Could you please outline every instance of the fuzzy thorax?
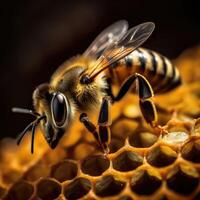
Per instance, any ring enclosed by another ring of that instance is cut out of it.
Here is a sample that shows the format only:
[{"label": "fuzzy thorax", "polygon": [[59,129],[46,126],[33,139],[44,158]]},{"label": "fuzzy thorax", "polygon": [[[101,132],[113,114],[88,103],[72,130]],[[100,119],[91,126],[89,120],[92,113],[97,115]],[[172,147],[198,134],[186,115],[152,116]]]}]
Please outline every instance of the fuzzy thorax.
[{"label": "fuzzy thorax", "polygon": [[98,75],[95,79],[95,80],[88,84],[83,84],[79,83],[77,86],[76,93],[77,99],[79,103],[80,108],[83,110],[91,110],[95,108],[98,109],[100,106],[102,99],[105,95],[105,91],[107,87],[107,83],[105,79],[104,73],[102,71],[102,73]]}]

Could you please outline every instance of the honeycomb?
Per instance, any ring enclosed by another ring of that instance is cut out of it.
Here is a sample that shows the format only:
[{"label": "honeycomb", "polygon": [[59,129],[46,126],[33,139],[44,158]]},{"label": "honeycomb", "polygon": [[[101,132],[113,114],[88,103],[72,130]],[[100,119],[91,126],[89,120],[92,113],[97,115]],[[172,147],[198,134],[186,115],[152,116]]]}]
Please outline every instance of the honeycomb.
[{"label": "honeycomb", "polygon": [[[96,200],[100,199],[133,200],[200,200],[200,81],[199,77],[200,71],[199,65],[200,61],[200,46],[191,50],[185,52],[175,61],[181,72],[184,80],[183,85],[172,92],[155,97],[155,101],[158,109],[159,124],[163,126],[164,131],[161,133],[159,130],[150,128],[143,120],[138,105],[138,98],[130,94],[125,97],[121,102],[113,106],[112,116],[113,122],[111,127],[112,137],[110,145],[110,153],[107,155],[103,154],[91,134],[86,131],[82,124],[77,122],[68,133],[64,137],[61,142],[55,150],[50,150],[45,142],[39,129],[37,129],[34,154],[30,154],[30,136],[25,137],[21,145],[17,146],[15,140],[10,138],[3,139],[0,143],[0,199],[9,200],[48,200],[81,199]],[[191,73],[187,72],[191,69]]]}]

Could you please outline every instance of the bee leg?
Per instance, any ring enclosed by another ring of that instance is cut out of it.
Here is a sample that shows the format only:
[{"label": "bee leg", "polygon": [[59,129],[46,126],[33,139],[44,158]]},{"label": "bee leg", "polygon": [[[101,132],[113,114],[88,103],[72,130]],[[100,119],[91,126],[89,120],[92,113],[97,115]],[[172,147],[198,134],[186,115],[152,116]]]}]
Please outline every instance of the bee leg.
[{"label": "bee leg", "polygon": [[139,102],[141,111],[145,120],[153,127],[155,127],[157,122],[157,112],[154,104],[150,97],[152,97],[154,96],[152,88],[150,84],[146,78],[140,74],[136,73],[132,75],[128,77],[128,78],[122,85],[117,95],[114,99],[114,101],[118,101],[122,99],[125,95],[136,80],[137,80],[137,88],[139,96]]},{"label": "bee leg", "polygon": [[101,147],[101,145],[99,135],[97,132],[96,127],[89,119],[86,113],[82,113],[80,116],[80,122],[82,122],[88,131],[93,134],[94,137]]},{"label": "bee leg", "polygon": [[152,127],[156,127],[157,125],[157,111],[154,103],[151,98],[152,96],[153,98],[154,94],[151,86],[147,79],[143,76],[139,74],[136,74],[138,81],[138,86],[137,84],[139,96],[139,102],[140,108],[144,118],[145,118],[146,122],[150,124]]},{"label": "bee leg", "polygon": [[144,118],[145,118],[146,122],[150,124],[152,127],[156,127],[157,125],[156,126],[157,122],[157,113],[156,108],[152,100],[151,99],[147,99],[143,100],[141,99],[139,100],[140,108],[142,113]]},{"label": "bee leg", "polygon": [[106,155],[107,154],[109,153],[109,145],[111,137],[110,126],[112,122],[111,117],[110,110],[111,106],[110,105],[110,101],[111,101],[109,97],[105,97],[102,99],[102,103],[101,106],[98,120],[99,132],[99,136],[101,145]]},{"label": "bee leg", "polygon": [[115,97],[114,96],[112,89],[112,85],[111,87],[112,83],[112,82],[111,78],[107,78],[107,81],[106,79],[108,86],[106,89],[106,92],[109,97],[110,97],[111,101],[112,102],[113,102]]},{"label": "bee leg", "polygon": [[110,142],[110,127],[111,123],[110,114],[110,102],[108,97],[104,97],[102,101],[98,121],[98,132],[95,125],[89,120],[87,115],[86,113],[82,113],[80,116],[80,120],[85,126],[89,132],[91,132],[99,144],[102,148],[105,154],[106,154],[109,152],[109,148],[108,146]]}]

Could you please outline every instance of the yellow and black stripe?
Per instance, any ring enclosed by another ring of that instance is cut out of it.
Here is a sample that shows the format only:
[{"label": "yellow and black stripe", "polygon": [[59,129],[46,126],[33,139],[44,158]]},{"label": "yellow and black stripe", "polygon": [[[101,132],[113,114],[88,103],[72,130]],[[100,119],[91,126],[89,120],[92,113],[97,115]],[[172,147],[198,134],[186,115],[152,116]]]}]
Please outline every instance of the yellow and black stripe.
[{"label": "yellow and black stripe", "polygon": [[152,86],[153,90],[157,93],[166,92],[173,89],[182,83],[180,77],[179,72],[175,66],[173,65],[169,59],[165,57],[160,54],[150,50],[142,48],[138,48],[130,54],[116,63],[110,67],[109,74],[109,75],[113,81],[113,83],[121,84],[128,76],[134,73],[139,73],[144,76],[145,76]]}]

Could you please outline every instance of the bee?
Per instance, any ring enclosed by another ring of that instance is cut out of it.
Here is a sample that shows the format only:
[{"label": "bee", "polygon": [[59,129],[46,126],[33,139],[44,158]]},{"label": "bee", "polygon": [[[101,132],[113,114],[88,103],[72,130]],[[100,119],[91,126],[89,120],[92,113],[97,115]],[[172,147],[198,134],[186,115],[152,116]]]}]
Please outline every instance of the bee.
[{"label": "bee", "polygon": [[[12,108],[13,112],[24,113],[31,114],[37,118],[27,126],[18,136],[17,143],[19,144],[26,133],[30,130],[32,134],[31,147],[32,154],[34,150],[34,138],[36,126],[40,123],[45,140],[53,150],[58,144],[64,133],[67,133],[76,116],[80,115],[79,120],[94,137],[101,147],[104,153],[109,153],[109,144],[111,135],[110,128],[112,122],[110,110],[111,106],[116,102],[120,101],[134,84],[136,82],[136,88],[139,98],[139,104],[143,117],[150,126],[154,127],[158,126],[156,107],[152,100],[154,94],[153,89],[157,92],[166,92],[180,85],[181,81],[177,68],[165,57],[155,52],[143,48],[139,48],[149,37],[152,33],[155,27],[154,22],[146,22],[138,25],[128,30],[128,23],[124,19],[113,24],[107,28],[100,34],[83,54],[63,63],[53,74],[49,83],[45,83],[38,86],[33,93],[33,100],[34,110],[30,110],[21,108]],[[99,112],[96,126],[87,115],[92,112]],[[116,95],[113,94],[112,88],[115,84],[120,89]]]}]

